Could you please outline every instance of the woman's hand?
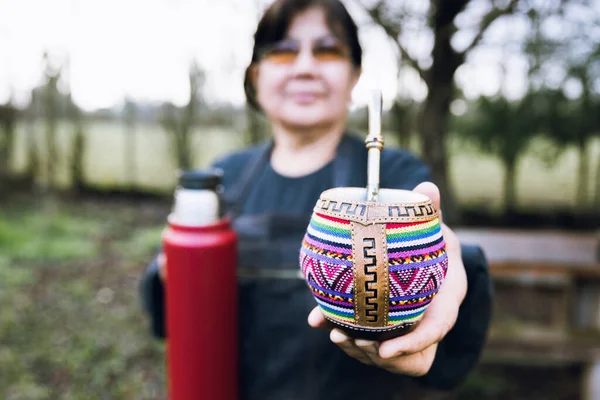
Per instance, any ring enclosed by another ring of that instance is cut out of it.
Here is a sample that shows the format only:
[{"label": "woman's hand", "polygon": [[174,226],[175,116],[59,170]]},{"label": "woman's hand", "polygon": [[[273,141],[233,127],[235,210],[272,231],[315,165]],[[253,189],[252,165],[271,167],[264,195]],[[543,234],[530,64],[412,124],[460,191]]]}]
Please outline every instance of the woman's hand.
[{"label": "woman's hand", "polygon": [[160,252],[157,257],[158,269],[159,276],[163,282],[166,280],[167,271],[166,264],[166,257],[164,253]]},{"label": "woman's hand", "polygon": [[[425,375],[430,369],[434,360],[438,344],[453,327],[458,315],[459,308],[467,292],[467,279],[461,255],[459,242],[453,231],[442,223],[442,229],[448,257],[448,271],[444,282],[424,314],[423,318],[414,330],[403,336],[388,340],[380,343],[361,339],[352,339],[339,330],[334,328],[330,333],[330,339],[349,355],[364,363],[378,366],[394,373],[415,376]],[[438,188],[432,183],[426,182],[417,186],[414,191],[427,195],[439,210],[440,206],[440,197]],[[313,309],[308,318],[309,325],[315,328],[326,327],[325,317],[318,306]]]}]

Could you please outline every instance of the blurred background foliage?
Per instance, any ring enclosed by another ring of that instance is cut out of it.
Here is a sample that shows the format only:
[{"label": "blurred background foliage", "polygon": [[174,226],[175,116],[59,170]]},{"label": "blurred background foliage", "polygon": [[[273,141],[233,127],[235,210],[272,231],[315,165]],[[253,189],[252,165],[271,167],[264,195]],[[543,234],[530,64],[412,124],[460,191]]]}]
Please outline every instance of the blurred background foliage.
[{"label": "blurred background foliage", "polygon": [[[155,250],[168,213],[178,168],[203,167],[227,152],[260,142],[270,135],[266,119],[249,108],[208,102],[205,95],[206,71],[194,60],[188,64],[189,99],[185,105],[146,103],[127,98],[113,108],[85,111],[71,97],[67,58],[59,62],[45,54],[42,60],[44,72],[27,105],[18,107],[11,99],[0,107],[0,391],[0,399],[157,399],[165,395],[164,344],[152,340],[138,297],[139,276]],[[400,71],[413,71],[427,90],[424,98],[415,98],[400,84],[398,94],[383,117],[387,144],[416,150],[429,165],[443,193],[447,217],[456,225],[467,226],[596,230],[600,217],[600,9],[597,2],[581,0],[473,0],[410,2],[356,0],[366,16],[362,24],[383,30],[393,45]],[[494,95],[466,96],[458,76],[469,79],[468,69],[460,72],[473,52],[485,46],[520,55],[527,65],[526,91],[517,97],[503,90],[510,76],[504,74],[500,90]],[[512,374],[488,368],[477,372],[454,396],[465,398],[518,398],[528,391]],[[519,21],[529,27],[524,41],[505,34],[500,43],[486,42],[487,33],[499,20],[509,25]],[[366,108],[352,108],[349,128],[364,136],[367,125]],[[414,52],[411,33],[416,30],[431,39],[427,52]],[[559,377],[547,390],[565,390]]]}]

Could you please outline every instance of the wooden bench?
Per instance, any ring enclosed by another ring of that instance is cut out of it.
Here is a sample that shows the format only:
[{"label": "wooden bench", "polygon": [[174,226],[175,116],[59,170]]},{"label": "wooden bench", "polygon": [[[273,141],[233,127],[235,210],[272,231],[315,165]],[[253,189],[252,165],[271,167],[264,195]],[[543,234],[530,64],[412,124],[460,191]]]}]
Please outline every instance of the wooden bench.
[{"label": "wooden bench", "polygon": [[589,399],[600,399],[600,265],[599,260],[600,234],[560,232],[474,229],[456,229],[460,242],[480,245],[484,251],[489,262],[494,285],[494,314],[488,342],[481,363],[513,365],[583,365],[586,371],[582,390]]}]

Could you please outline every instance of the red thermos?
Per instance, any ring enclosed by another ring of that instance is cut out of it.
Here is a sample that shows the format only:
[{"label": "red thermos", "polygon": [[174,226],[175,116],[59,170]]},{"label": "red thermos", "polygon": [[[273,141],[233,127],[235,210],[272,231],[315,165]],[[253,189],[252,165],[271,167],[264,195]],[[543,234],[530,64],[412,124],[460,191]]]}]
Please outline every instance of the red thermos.
[{"label": "red thermos", "polygon": [[212,171],[185,171],[180,177],[172,212],[168,219],[168,226],[163,234],[163,247],[166,258],[166,314],[168,383],[169,399],[174,400],[238,400],[238,307],[236,271],[237,257],[236,235],[227,220],[220,217],[217,189],[220,184],[220,176]]}]

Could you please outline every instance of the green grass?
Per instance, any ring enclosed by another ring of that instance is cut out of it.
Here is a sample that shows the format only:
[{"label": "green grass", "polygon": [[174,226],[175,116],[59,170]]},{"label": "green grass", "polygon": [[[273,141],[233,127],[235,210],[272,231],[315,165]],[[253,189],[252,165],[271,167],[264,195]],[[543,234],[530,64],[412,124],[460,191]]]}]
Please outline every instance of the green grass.
[{"label": "green grass", "polygon": [[120,251],[129,258],[133,260],[139,260],[141,261],[147,259],[147,256],[156,250],[157,246],[161,239],[161,235],[164,228],[163,226],[159,226],[155,227],[151,227],[135,231],[127,240],[122,242],[117,245],[119,250]]},{"label": "green grass", "polygon": [[82,218],[73,218],[63,214],[51,215],[34,213],[0,218],[0,252],[8,257],[20,260],[34,260],[41,259],[49,261],[59,261],[63,260],[92,258],[98,254],[93,241],[102,235],[102,224],[98,221]]},{"label": "green grass", "polygon": [[142,312],[138,295],[139,277],[159,240],[162,227],[147,226],[131,205],[112,205],[97,212],[72,204],[49,207],[30,203],[11,207],[0,214],[0,400],[69,399],[152,399],[165,398],[164,345],[150,336],[146,319]]}]

